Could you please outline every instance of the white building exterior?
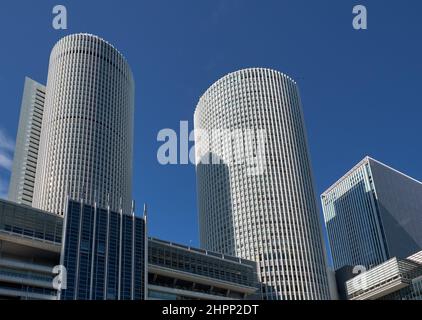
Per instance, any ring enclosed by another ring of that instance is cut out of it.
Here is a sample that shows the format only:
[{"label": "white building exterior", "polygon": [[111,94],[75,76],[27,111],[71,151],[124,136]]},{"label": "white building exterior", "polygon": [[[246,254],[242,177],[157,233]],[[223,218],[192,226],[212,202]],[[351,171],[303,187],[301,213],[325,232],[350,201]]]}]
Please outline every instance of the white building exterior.
[{"label": "white building exterior", "polygon": [[67,194],[73,199],[83,199],[90,204],[94,204],[94,198],[100,207],[106,207],[109,198],[112,210],[119,210],[121,206],[125,212],[130,212],[132,189],[133,122],[134,108],[134,82],[131,70],[125,59],[113,46],[97,36],[86,34],[74,34],[62,38],[54,47],[51,53],[46,90],[46,96],[34,195],[34,206],[47,211],[64,214]]},{"label": "white building exterior", "polygon": [[[281,300],[330,299],[324,248],[315,195],[305,127],[297,85],[291,78],[277,71],[261,68],[253,68],[230,73],[213,84],[200,98],[194,116],[198,203],[201,246],[206,249],[256,261],[260,279],[263,283],[263,292],[266,299]],[[222,164],[205,164],[208,155],[220,160]],[[225,130],[219,138],[216,130]]]}]

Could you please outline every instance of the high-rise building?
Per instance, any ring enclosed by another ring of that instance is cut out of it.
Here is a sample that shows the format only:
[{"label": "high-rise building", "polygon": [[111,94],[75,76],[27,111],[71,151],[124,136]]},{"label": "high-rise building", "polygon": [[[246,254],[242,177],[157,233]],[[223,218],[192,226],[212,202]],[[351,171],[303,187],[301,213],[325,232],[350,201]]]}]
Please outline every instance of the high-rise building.
[{"label": "high-rise building", "polygon": [[370,157],[366,157],[326,191],[321,196],[325,222],[329,240],[334,269],[337,270],[345,266],[364,266],[368,268],[377,265],[391,258],[405,258],[415,252],[422,250],[422,183]]},{"label": "high-rise building", "polygon": [[211,86],[200,99],[194,115],[197,182],[197,190],[201,246],[206,249],[257,261],[259,277],[263,284],[263,295],[265,299],[297,300],[302,299],[330,299],[324,247],[316,200],[304,122],[298,88],[294,80],[279,72],[262,68],[253,68],[239,71],[226,75]]},{"label": "high-rise building", "polygon": [[67,269],[67,287],[60,292],[60,299],[65,300],[141,300],[145,298],[146,278],[146,217],[135,216],[134,212],[125,215],[121,209],[117,212],[110,210],[110,206],[103,208],[88,204],[81,201],[69,200],[64,218],[64,226],[65,234],[63,238],[60,263]]},{"label": "high-rise building", "polygon": [[39,150],[40,139],[45,99],[45,86],[27,77],[26,76],[25,81],[20,113],[20,117],[16,141],[13,165],[9,187],[9,200],[27,205],[32,206],[35,179]]},{"label": "high-rise building", "polygon": [[132,187],[133,122],[134,106],[134,83],[132,73],[126,60],[111,44],[96,36],[88,34],[75,34],[64,37],[56,44],[51,52],[46,90],[43,118],[33,200],[33,206],[51,212],[64,214],[67,196],[73,199],[82,199],[90,204],[96,203],[103,208],[109,203],[113,210],[118,210],[122,207],[124,212],[130,212]]}]

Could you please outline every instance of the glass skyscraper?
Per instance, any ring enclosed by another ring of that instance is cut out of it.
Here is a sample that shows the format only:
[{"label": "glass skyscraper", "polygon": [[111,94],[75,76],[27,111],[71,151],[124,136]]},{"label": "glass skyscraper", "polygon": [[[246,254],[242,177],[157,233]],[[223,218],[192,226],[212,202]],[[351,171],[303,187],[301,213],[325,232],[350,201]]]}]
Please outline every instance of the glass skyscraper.
[{"label": "glass skyscraper", "polygon": [[337,182],[321,195],[324,217],[330,245],[334,269],[337,270],[345,266],[364,266],[368,268],[378,265],[390,258],[405,258],[418,251],[422,250],[422,183],[370,157],[366,157]]},{"label": "glass skyscraper", "polygon": [[145,296],[146,242],[145,217],[138,217],[133,214],[126,214],[121,211],[117,212],[107,208],[102,208],[79,201],[69,200],[67,206],[64,225],[65,234],[63,238],[61,257],[61,264],[67,268],[67,288],[60,292],[60,299],[65,300],[143,300]]}]

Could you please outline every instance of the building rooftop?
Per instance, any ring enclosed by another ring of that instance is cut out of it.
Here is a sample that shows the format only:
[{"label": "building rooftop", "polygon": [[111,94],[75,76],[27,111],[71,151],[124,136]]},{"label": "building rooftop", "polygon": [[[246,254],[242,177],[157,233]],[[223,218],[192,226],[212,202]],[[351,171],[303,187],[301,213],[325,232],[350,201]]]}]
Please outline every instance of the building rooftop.
[{"label": "building rooftop", "polygon": [[156,242],[177,248],[204,255],[210,257],[236,263],[251,265],[255,264],[253,261],[232,256],[219,253],[185,245],[171,242],[151,237],[150,236],[147,240]]},{"label": "building rooftop", "polygon": [[363,165],[371,161],[378,163],[378,164],[383,166],[404,176],[418,183],[422,184],[422,182],[419,181],[395,169],[373,158],[369,156],[367,156],[363,159],[345,174],[333,184],[325,191],[321,194],[321,198],[326,197],[328,193],[329,193],[336,187],[344,180],[349,176],[357,169]]},{"label": "building rooftop", "polygon": [[422,250],[406,259],[393,258],[377,266],[362,273],[347,281],[346,283],[347,293],[350,300],[374,300],[406,287],[410,285],[415,277],[422,276]]}]

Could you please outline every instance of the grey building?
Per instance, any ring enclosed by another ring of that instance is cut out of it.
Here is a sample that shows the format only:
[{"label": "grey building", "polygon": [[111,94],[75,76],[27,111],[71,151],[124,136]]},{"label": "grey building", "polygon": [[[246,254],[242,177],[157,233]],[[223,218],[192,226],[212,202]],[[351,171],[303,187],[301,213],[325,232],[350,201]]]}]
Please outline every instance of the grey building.
[{"label": "grey building", "polygon": [[190,247],[153,238],[148,240],[148,299],[157,300],[222,300],[245,299],[261,299],[259,284],[257,276],[256,263],[251,261],[205,250]]},{"label": "grey building", "polygon": [[334,268],[336,270],[346,266],[357,266],[361,265],[367,268],[377,265],[393,257],[404,258],[422,249],[422,187],[422,183],[370,157],[366,157],[337,182],[321,195],[325,223],[330,245]]},{"label": "grey building", "polygon": [[65,300],[141,300],[145,298],[146,276],[146,217],[139,217],[134,214],[125,214],[121,208],[118,212],[111,210],[109,206],[102,208],[79,201],[69,200],[66,209],[64,220],[64,235],[62,245],[60,264],[67,269],[67,287],[59,292],[60,299]]},{"label": "grey building", "polygon": [[58,275],[54,271],[54,267],[59,265],[63,224],[63,217],[23,205],[0,199],[0,299],[24,299],[57,300],[57,292],[53,285],[53,280]]},{"label": "grey building", "polygon": [[347,290],[347,297],[351,300],[422,300],[422,251],[421,251],[405,259],[393,258],[367,271],[362,273],[347,281],[345,285]]},{"label": "grey building", "polygon": [[39,147],[45,99],[45,86],[27,77],[25,79],[24,88],[20,112],[20,116],[17,135],[12,171],[9,186],[9,190],[8,199],[15,202],[32,206],[34,188],[39,152]]},{"label": "grey building", "polygon": [[295,81],[281,72],[263,68],[251,68],[230,73],[212,84],[200,98],[194,113],[197,186],[200,238],[202,248],[255,261],[258,265],[258,274],[263,286],[264,298],[270,300],[319,300],[330,299],[326,260],[309,152],[299,90]]}]

